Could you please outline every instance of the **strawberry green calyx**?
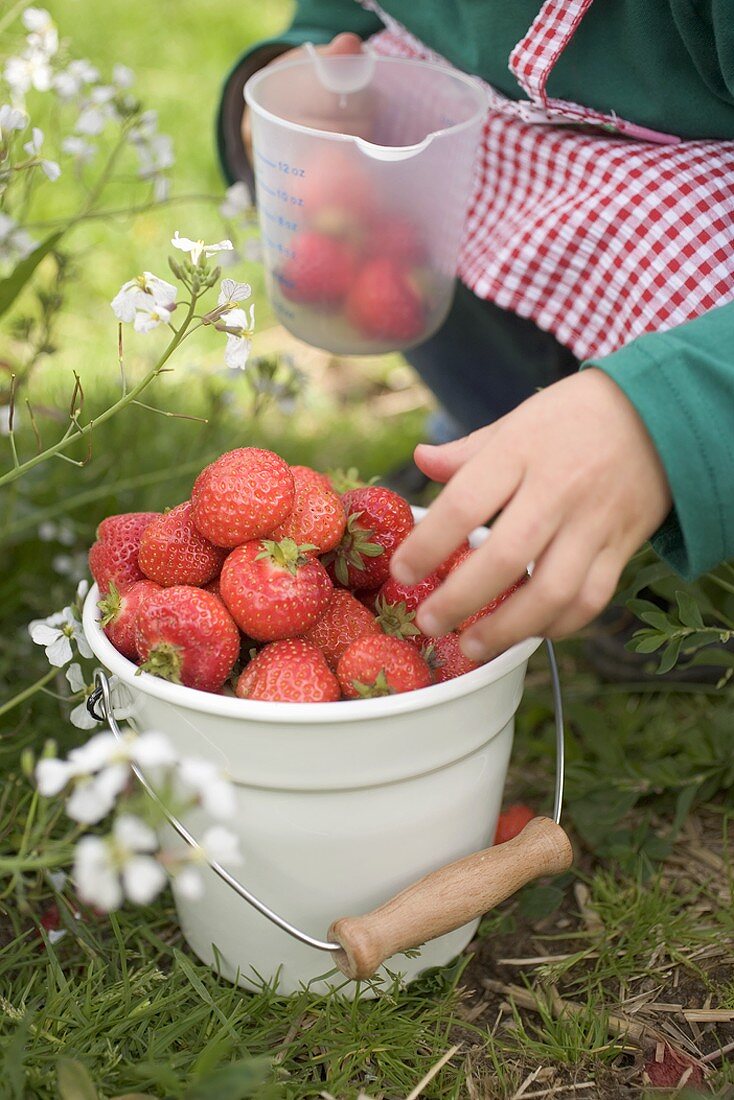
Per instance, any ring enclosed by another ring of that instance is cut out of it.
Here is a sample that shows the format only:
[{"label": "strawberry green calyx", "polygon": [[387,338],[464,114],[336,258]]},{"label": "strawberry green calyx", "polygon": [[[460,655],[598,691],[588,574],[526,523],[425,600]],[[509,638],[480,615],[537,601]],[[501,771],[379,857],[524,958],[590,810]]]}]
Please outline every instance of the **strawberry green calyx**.
[{"label": "strawberry green calyx", "polygon": [[265,539],[261,540],[262,549],[255,560],[262,560],[269,559],[275,566],[285,569],[295,577],[298,566],[303,566],[312,560],[308,555],[309,551],[318,550],[314,544],[304,544],[298,545],[292,538],[284,538],[279,542]]},{"label": "strawberry green calyx", "polygon": [[445,666],[446,662],[438,653],[434,642],[421,648],[421,653],[429,668],[434,671]]},{"label": "strawberry green calyx", "polygon": [[150,653],[146,661],[141,664],[136,674],[144,670],[155,676],[179,684],[181,683],[181,672],[183,660],[183,652],[180,647],[166,642],[160,642],[151,648]]},{"label": "strawberry green calyx", "polygon": [[113,581],[110,581],[107,593],[97,604],[98,609],[101,613],[100,624],[103,628],[115,620],[120,613],[122,597],[117,587]]},{"label": "strawberry green calyx", "polygon": [[354,512],[349,515],[344,535],[338,547],[323,558],[324,562],[329,563],[333,561],[336,576],[340,583],[346,586],[348,582],[348,565],[360,571],[364,570],[364,557],[373,558],[384,554],[384,548],[381,544],[371,541],[375,531],[360,526],[359,522],[362,512]]},{"label": "strawberry green calyx", "polygon": [[416,615],[416,611],[408,611],[407,605],[404,601],[394,604],[389,603],[384,597],[378,597],[375,604],[376,619],[385,634],[395,637],[406,639],[418,636],[421,632],[414,622]]},{"label": "strawberry green calyx", "polygon": [[385,669],[381,669],[372,683],[365,683],[355,680],[352,681],[354,689],[360,698],[373,698],[389,696],[393,694],[387,681]]},{"label": "strawberry green calyx", "polygon": [[373,478],[368,481],[362,478],[356,467],[351,467],[347,469],[339,468],[328,471],[327,475],[336,493],[342,495],[350,490],[367,487],[375,482],[378,478]]}]

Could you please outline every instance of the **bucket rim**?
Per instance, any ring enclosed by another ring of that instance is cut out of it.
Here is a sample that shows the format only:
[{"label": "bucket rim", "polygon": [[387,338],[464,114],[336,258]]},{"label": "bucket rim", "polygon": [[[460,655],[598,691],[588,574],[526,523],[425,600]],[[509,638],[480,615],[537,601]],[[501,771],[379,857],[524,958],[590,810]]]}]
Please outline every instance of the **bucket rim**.
[{"label": "bucket rim", "polygon": [[541,644],[542,638],[532,637],[515,645],[479,668],[448,681],[397,695],[360,700],[346,700],[334,703],[300,703],[253,701],[225,695],[214,694],[170,682],[140,671],[137,666],[119,653],[105,635],[100,625],[97,604],[100,597],[98,586],[94,584],[88,592],[83,609],[83,627],[86,638],[95,656],[103,666],[130,689],[182,708],[238,721],[278,724],[335,724],[393,716],[412,711],[427,709],[487,687],[511,673],[528,660]]},{"label": "bucket rim", "polygon": [[479,81],[474,77],[441,63],[421,59],[373,55],[377,64],[412,66],[436,71],[449,76],[465,86],[468,91],[476,95],[476,106],[468,118],[456,123],[433,130],[420,142],[413,145],[390,147],[385,147],[355,135],[321,129],[288,120],[262,106],[254,97],[257,87],[278,69],[283,71],[299,66],[312,65],[313,61],[308,56],[275,61],[254,73],[245,83],[243,94],[247,106],[261,117],[274,124],[296,133],[329,138],[335,141],[354,144],[369,156],[371,149],[382,150],[389,148],[413,154],[421,151],[437,138],[458,133],[477,124],[487,113],[487,95]]}]

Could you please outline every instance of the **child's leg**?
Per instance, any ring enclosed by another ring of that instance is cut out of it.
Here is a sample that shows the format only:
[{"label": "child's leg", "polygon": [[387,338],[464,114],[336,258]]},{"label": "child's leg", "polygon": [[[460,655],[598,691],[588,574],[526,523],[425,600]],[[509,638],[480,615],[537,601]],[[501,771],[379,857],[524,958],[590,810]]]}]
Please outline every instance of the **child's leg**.
[{"label": "child's leg", "polygon": [[452,310],[443,327],[430,340],[406,353],[406,357],[438,399],[450,417],[466,432],[487,424],[510,411],[538,389],[576,371],[578,364],[574,356],[550,334],[542,331],[532,322],[503,310],[490,302],[482,301],[460,284]]}]

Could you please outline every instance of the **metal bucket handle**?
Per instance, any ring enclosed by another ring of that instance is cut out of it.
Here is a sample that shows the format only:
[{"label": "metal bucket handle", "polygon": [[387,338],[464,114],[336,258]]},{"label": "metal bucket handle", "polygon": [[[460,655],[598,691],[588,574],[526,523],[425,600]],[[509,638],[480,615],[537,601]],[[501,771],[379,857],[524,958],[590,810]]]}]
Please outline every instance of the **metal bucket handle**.
[{"label": "metal bucket handle", "polygon": [[[217,862],[204,858],[211,870],[258,912],[295,939],[317,950],[331,953],[338,967],[351,979],[367,979],[387,958],[454,930],[475,919],[541,875],[561,873],[572,864],[571,844],[560,825],[565,768],[563,708],[558,670],[553,644],[546,640],[552,682],[556,735],[556,769],[553,817],[535,817],[514,839],[475,853],[428,874],[373,911],[362,916],[341,918],[330,925],[328,941],[319,940],[300,930],[267,906]],[[123,736],[112,707],[109,681],[103,669],[95,670],[95,689],[87,701],[88,710],[99,721],[105,721],[117,739]],[[134,774],[180,837],[192,848],[200,848],[196,839],[177,817],[170,813],[137,765],[131,764]]]}]

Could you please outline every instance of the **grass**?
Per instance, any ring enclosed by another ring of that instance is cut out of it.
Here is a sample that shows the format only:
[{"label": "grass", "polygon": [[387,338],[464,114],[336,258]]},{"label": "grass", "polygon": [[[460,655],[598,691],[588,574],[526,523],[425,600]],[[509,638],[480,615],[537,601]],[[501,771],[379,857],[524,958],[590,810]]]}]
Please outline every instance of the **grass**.
[{"label": "grass", "polygon": [[[560,648],[569,724],[567,818],[578,854],[574,872],[529,888],[485,918],[471,951],[449,968],[360,1004],[307,992],[286,1000],[269,987],[254,995],[220,980],[186,950],[169,895],[144,911],[129,908],[106,920],[76,909],[67,884],[60,895],[44,873],[0,877],[0,1096],[21,1100],[141,1094],[185,1100],[254,1096],[293,1100],[424,1097],[428,1100],[592,1097],[606,1100],[647,1095],[644,1064],[667,1044],[706,1065],[706,1095],[734,1095],[733,1065],[718,1052],[734,1040],[726,1012],[734,1007],[731,822],[734,750],[727,702],[706,688],[679,694],[601,685],[585,663],[579,642]],[[2,497],[0,677],[2,699],[46,673],[42,654],[28,642],[26,623],[67,602],[98,520],[113,511],[165,507],[186,498],[194,475],[210,456],[237,444],[259,442],[318,467],[358,465],[367,476],[382,473],[408,454],[421,433],[430,400],[398,357],[360,362],[340,360],[307,349],[273,327],[256,268],[235,271],[253,282],[258,312],[257,354],[291,354],[307,380],[295,414],[272,407],[258,425],[252,419],[254,393],[247,377],[234,379],[221,369],[221,348],[204,333],[146,395],[146,401],[193,421],[130,408],[95,436],[92,462],[81,468],[49,462]],[[160,112],[162,129],[174,134],[179,156],[178,194],[220,194],[210,126],[218,84],[239,48],[276,31],[288,19],[289,3],[184,5],[167,0],[110,5],[100,0],[55,0],[49,6],[75,50],[105,68],[120,60],[137,70],[140,91]],[[58,430],[55,411],[68,401],[72,367],[83,373],[90,412],[113,400],[117,383],[116,334],[107,303],[121,283],[143,267],[163,272],[171,232],[222,236],[215,204],[205,202],[79,229],[75,245],[81,260],[57,336],[60,352],[43,360],[32,382],[35,401],[46,408],[44,431]],[[59,691],[62,681],[0,719],[0,865],[33,837],[31,816],[39,812],[46,836],[60,836],[56,809],[35,800],[27,777],[29,752],[39,753],[48,738],[66,747],[79,740]],[[530,669],[507,796],[548,808],[553,771],[553,736],[546,671],[540,658]],[[132,338],[126,350],[131,373],[141,370],[157,345]],[[52,945],[38,928],[54,904],[67,934]],[[710,1023],[691,1022],[684,1013],[707,1006],[723,1015]],[[59,524],[51,541],[39,539],[39,525]],[[11,359],[17,344],[3,336],[0,357]],[[18,442],[27,454],[34,446],[26,425]]]}]

